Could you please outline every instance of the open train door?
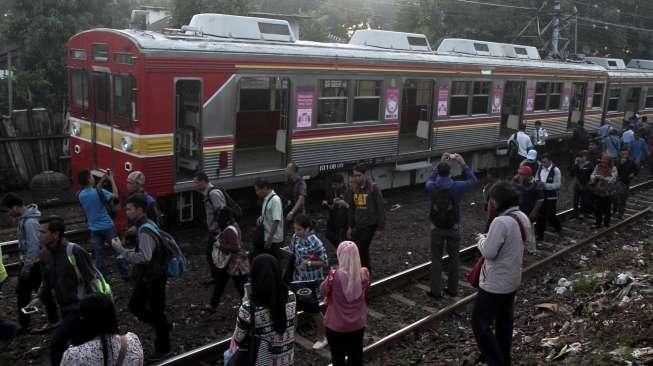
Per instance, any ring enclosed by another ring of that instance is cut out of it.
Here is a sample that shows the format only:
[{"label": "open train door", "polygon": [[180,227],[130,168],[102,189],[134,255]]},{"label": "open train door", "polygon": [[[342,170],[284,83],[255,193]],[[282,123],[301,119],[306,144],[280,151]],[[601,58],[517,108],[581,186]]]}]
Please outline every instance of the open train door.
[{"label": "open train door", "polygon": [[633,115],[639,111],[641,105],[642,87],[631,87],[626,89],[626,93],[625,97],[626,97],[624,105],[624,119],[629,120]]},{"label": "open train door", "polygon": [[285,168],[287,161],[289,114],[290,100],[290,79],[279,77],[244,77],[240,79],[239,86],[238,110],[236,119],[235,138],[235,157],[234,168],[237,175],[279,170]]},{"label": "open train door", "polygon": [[578,122],[583,119],[586,103],[586,99],[587,83],[573,83],[572,97],[567,128],[569,130],[575,129]]},{"label": "open train door", "polygon": [[432,131],[431,119],[433,106],[434,81],[425,79],[410,79],[405,81],[402,96],[402,103],[399,139],[399,154],[418,152],[429,150],[431,145]]},{"label": "open train door", "polygon": [[506,81],[504,89],[504,93],[502,102],[500,136],[507,138],[518,129],[519,123],[522,121],[524,113],[524,102],[526,86],[526,81]]},{"label": "open train door", "polygon": [[[91,94],[91,158],[91,169],[96,170],[109,168],[106,166],[99,166],[103,163],[107,164],[105,158],[100,162],[98,156],[98,148],[106,144],[113,139],[112,128],[109,117],[110,105],[110,74],[107,72],[93,71],[91,74],[90,90]],[[111,149],[111,154],[113,154],[112,143],[110,143]],[[113,157],[109,160],[113,162]]]}]

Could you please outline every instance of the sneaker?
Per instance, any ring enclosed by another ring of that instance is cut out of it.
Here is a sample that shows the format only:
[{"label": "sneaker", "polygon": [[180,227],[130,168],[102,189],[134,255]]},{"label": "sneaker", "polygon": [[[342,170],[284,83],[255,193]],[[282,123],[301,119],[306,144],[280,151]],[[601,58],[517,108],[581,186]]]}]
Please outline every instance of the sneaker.
[{"label": "sneaker", "polygon": [[322,349],[328,345],[328,342],[326,338],[322,338],[324,339],[315,342],[312,347],[314,350],[318,350]]},{"label": "sneaker", "polygon": [[171,357],[173,353],[170,351],[166,352],[156,352],[152,355],[146,358],[146,361],[149,363],[158,362],[166,359]]}]

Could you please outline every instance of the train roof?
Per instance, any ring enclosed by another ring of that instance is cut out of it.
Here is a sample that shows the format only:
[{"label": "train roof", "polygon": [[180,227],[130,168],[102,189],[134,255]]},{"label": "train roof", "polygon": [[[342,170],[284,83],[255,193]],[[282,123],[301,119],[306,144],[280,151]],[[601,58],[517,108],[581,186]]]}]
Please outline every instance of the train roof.
[{"label": "train roof", "polygon": [[586,60],[594,64],[602,66],[607,70],[608,74],[611,79],[632,79],[653,78],[653,60],[633,59],[627,65],[623,59],[603,57],[587,57]]}]

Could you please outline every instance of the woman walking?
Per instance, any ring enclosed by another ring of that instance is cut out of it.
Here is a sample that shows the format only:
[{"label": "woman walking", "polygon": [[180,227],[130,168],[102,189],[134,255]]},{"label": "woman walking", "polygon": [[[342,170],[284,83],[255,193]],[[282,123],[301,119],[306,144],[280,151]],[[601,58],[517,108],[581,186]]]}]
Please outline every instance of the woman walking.
[{"label": "woman walking", "polygon": [[608,155],[604,153],[599,163],[594,169],[590,177],[589,187],[592,189],[595,200],[594,206],[595,208],[595,228],[599,228],[603,225],[609,228],[611,217],[611,210],[612,198],[618,174],[618,169],[614,166],[612,158]]}]

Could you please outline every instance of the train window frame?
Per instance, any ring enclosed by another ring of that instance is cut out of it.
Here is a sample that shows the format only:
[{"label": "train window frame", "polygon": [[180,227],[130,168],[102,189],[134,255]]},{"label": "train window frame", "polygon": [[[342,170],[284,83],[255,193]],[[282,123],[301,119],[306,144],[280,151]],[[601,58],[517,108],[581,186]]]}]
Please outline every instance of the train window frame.
[{"label": "train window frame", "polygon": [[[470,106],[468,111],[470,115],[487,115],[489,112],[490,95],[492,87],[492,81],[474,81],[472,85]],[[482,98],[486,99],[483,112],[475,112],[476,102],[478,98]],[[477,86],[479,86],[478,93],[477,92]]]},{"label": "train window frame", "polygon": [[[562,102],[562,92],[564,88],[564,82],[550,82],[550,86],[547,101],[547,111],[557,111],[561,110]],[[557,107],[552,108],[552,97],[557,98]],[[556,91],[556,86],[558,87]]]},{"label": "train window frame", "polygon": [[131,53],[120,53],[118,52],[113,54],[113,59],[114,63],[118,64],[127,65],[133,65],[135,62],[135,55]]},{"label": "train window frame", "polygon": [[[647,89],[644,106],[644,109],[653,109],[653,87],[648,87]],[[649,102],[650,100],[650,104]]]},{"label": "train window frame", "polygon": [[[548,100],[549,82],[536,82],[535,89],[534,110],[535,112],[542,111],[548,111]],[[542,104],[542,99],[544,103]]]},{"label": "train window frame", "polygon": [[82,49],[78,49],[72,48],[69,52],[70,58],[74,60],[86,60],[87,58],[87,54],[86,50]]},{"label": "train window frame", "polygon": [[487,43],[475,42],[473,44],[475,51],[480,52],[488,53],[490,52],[489,47]]},{"label": "train window frame", "polygon": [[[71,102],[72,106],[79,109],[83,111],[87,111],[90,105],[89,82],[89,76],[85,69],[72,69],[70,70],[71,92]],[[81,99],[81,103],[82,104],[78,103],[78,99],[75,86],[76,86],[75,75],[80,75],[84,77],[80,80],[82,92],[79,96]]]},{"label": "train window frame", "polygon": [[[128,119],[132,121],[136,120],[136,100],[134,91],[136,88],[136,78],[131,74],[117,73],[112,75],[111,89],[112,105],[112,112],[113,116],[123,119]],[[117,95],[118,90],[118,86],[120,86],[120,95]]]},{"label": "train window frame", "polygon": [[[381,122],[381,94],[383,87],[383,80],[375,79],[361,79],[352,81],[354,89],[353,93],[352,112],[352,123],[364,123]],[[376,118],[367,118],[357,119],[357,104],[364,103],[368,103],[371,101],[376,101]],[[361,83],[374,83],[375,85],[370,90],[377,95],[360,95],[361,91]]]},{"label": "train window frame", "polygon": [[605,83],[595,83],[592,97],[592,108],[602,108],[603,104],[603,96],[605,89]]},{"label": "train window frame", "polygon": [[[555,81],[542,81],[536,82],[535,89],[534,112],[553,111],[561,111],[561,101],[562,91],[564,87],[564,83]],[[552,108],[552,100],[556,100],[555,107]],[[544,98],[544,105],[542,109],[542,98]]]},{"label": "train window frame", "polygon": [[[618,87],[620,88],[610,88],[608,91],[606,110],[608,112],[618,112],[620,108],[620,104],[622,88]],[[615,105],[614,109],[612,109],[611,104],[616,101],[616,105]],[[613,90],[617,92],[616,95],[612,95]]]},{"label": "train window frame", "polygon": [[92,46],[92,56],[94,61],[107,62],[109,61],[109,47],[107,43],[93,43]]},{"label": "train window frame", "polygon": [[[472,81],[466,80],[455,80],[451,82],[449,104],[449,116],[453,117],[460,116],[465,116],[469,115],[470,91],[472,87]],[[465,85],[464,92],[460,93],[457,87],[459,85]],[[464,109],[463,113],[459,113],[456,109],[457,109],[464,104]],[[453,104],[458,104],[458,101],[461,101],[464,100],[464,103],[460,103],[460,106]]]},{"label": "train window frame", "polygon": [[[328,125],[332,125],[345,124],[349,122],[349,97],[351,93],[351,80],[342,78],[333,78],[329,79],[318,79],[318,90],[319,94],[317,102],[317,113],[316,124],[318,127]],[[329,103],[336,101],[344,102],[344,105],[337,108],[344,108],[344,120],[334,121],[336,120],[328,121],[322,120],[323,109],[325,108],[322,103]],[[325,88],[344,90],[345,95],[325,96]],[[337,82],[346,84],[344,86],[331,86],[331,84],[335,84]],[[326,86],[328,82],[329,86]]]}]

